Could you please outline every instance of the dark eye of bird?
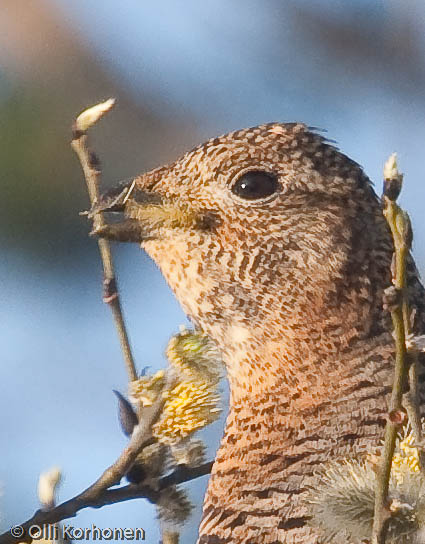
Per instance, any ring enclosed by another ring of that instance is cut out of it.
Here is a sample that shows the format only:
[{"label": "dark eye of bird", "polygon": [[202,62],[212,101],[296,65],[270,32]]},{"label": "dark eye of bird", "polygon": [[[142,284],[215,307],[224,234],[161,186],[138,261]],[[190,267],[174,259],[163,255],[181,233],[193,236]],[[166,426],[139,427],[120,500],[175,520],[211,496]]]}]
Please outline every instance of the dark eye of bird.
[{"label": "dark eye of bird", "polygon": [[265,198],[277,192],[279,185],[276,176],[271,173],[263,171],[248,171],[239,178],[232,186],[232,192],[241,198],[248,200],[253,200]]}]

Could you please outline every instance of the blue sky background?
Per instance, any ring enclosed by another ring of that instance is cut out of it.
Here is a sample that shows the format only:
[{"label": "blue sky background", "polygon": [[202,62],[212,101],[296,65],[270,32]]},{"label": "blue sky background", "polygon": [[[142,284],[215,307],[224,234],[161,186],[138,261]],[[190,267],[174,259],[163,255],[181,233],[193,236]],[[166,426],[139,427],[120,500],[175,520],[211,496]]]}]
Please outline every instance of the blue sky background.
[{"label": "blue sky background", "polygon": [[[412,217],[415,234],[414,252],[421,272],[425,270],[424,204],[425,80],[425,7],[422,1],[308,1],[213,0],[177,2],[162,0],[154,3],[126,0],[117,9],[117,1],[47,0],[41,2],[80,45],[133,102],[153,114],[163,128],[152,136],[162,151],[140,161],[140,170],[176,158],[176,151],[230,130],[270,121],[302,121],[325,129],[343,151],[363,165],[380,192],[382,165],[390,153],[397,150],[406,179],[401,201]],[[35,490],[39,473],[55,464],[61,466],[66,476],[59,495],[63,501],[87,487],[117,456],[126,442],[117,425],[113,388],[126,392],[126,377],[116,336],[108,309],[101,303],[101,269],[95,243],[79,231],[77,242],[87,245],[88,251],[70,245],[64,252],[59,232],[52,235],[47,254],[36,250],[48,242],[43,237],[29,249],[12,236],[4,240],[0,265],[0,311],[2,358],[0,369],[0,429],[2,437],[0,519],[2,530],[29,517],[38,506]],[[122,300],[138,365],[156,369],[164,364],[163,351],[169,337],[186,319],[156,268],[137,247],[123,246],[115,248]],[[83,512],[70,523],[81,526],[145,527],[148,542],[159,542],[153,508],[144,500]],[[102,156],[102,142],[110,137],[105,119],[96,148],[105,163],[105,179],[111,183],[114,175],[128,177],[127,165],[116,160],[124,150],[123,143],[112,156]],[[0,66],[0,95],[20,100],[23,85],[9,65]],[[190,524],[186,526],[182,542],[194,542],[205,478],[191,486],[191,498],[199,507]],[[63,64],[51,71],[46,87],[62,101],[63,88],[59,84]],[[212,454],[219,440],[219,423],[206,433]],[[170,125],[186,124],[184,139],[166,129]],[[19,187],[22,178],[1,175],[2,183]],[[9,221],[12,233],[19,230],[22,220],[18,212]],[[44,159],[54,175],[56,156],[48,151]],[[109,89],[100,89],[92,103],[108,96]],[[35,74],[43,69],[43,57],[32,68]],[[52,133],[52,139],[68,142],[63,133]],[[57,46],[46,37],[46,52]],[[80,208],[69,207],[68,214],[76,217]],[[74,164],[73,175],[79,184],[79,168]],[[21,200],[21,213],[25,213],[26,199]],[[64,117],[63,124],[70,124],[71,117]],[[130,150],[136,162],[138,151]]]}]

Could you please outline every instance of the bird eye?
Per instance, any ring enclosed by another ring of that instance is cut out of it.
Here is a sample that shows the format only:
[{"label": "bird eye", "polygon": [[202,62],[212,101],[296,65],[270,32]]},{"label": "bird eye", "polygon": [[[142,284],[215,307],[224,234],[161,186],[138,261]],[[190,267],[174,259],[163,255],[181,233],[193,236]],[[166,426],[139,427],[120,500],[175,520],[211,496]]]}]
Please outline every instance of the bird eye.
[{"label": "bird eye", "polygon": [[271,173],[263,171],[254,171],[249,171],[242,175],[233,185],[231,190],[236,195],[247,200],[253,200],[265,198],[277,192],[279,185],[276,176]]}]

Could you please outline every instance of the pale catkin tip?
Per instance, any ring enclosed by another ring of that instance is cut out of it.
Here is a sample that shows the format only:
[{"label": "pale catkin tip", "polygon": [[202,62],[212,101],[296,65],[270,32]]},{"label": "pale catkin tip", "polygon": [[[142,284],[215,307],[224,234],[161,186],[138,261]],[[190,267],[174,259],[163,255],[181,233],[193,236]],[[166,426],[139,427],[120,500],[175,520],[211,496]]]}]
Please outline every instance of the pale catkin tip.
[{"label": "pale catkin tip", "polygon": [[193,439],[189,437],[179,443],[173,444],[171,446],[171,454],[174,460],[177,465],[185,465],[189,467],[196,467],[205,462],[206,456],[206,447],[203,441],[199,439]]},{"label": "pale catkin tip", "polygon": [[158,517],[162,525],[169,529],[173,528],[176,529],[187,521],[191,514],[193,507],[184,490],[172,486],[161,491],[159,499],[157,503],[157,511]]},{"label": "pale catkin tip", "polygon": [[397,179],[401,176],[401,174],[398,169],[397,158],[397,153],[392,153],[385,163],[383,172],[385,181],[386,180],[390,180]]},{"label": "pale catkin tip", "polygon": [[[310,524],[314,527],[319,528],[326,542],[343,543],[349,542],[358,543],[369,539],[372,529],[375,497],[376,459],[372,463],[369,458],[365,461],[350,459],[341,462],[334,461],[324,465],[310,484],[307,501],[312,516]],[[417,544],[424,542],[423,537],[425,525],[425,481],[420,470],[419,452],[415,445],[414,438],[410,425],[406,425],[397,439],[396,449],[392,462],[392,470],[389,486],[388,497],[391,516],[388,527],[386,544]]]},{"label": "pale catkin tip", "polygon": [[184,329],[171,338],[166,350],[166,355],[170,365],[186,378],[217,383],[221,379],[223,371],[223,365],[220,354],[217,347],[209,337],[199,331],[192,331]]},{"label": "pale catkin tip", "polygon": [[153,404],[158,398],[162,391],[165,384],[166,375],[164,370],[159,370],[153,375],[140,376],[138,380],[130,382],[129,387],[129,396],[131,401],[136,404],[140,403],[144,407],[153,405]]},{"label": "pale catkin tip", "polygon": [[62,473],[59,467],[54,467],[40,474],[37,491],[39,500],[42,505],[49,508],[54,506],[56,489],[60,482],[62,477]]},{"label": "pale catkin tip", "polygon": [[85,132],[92,126],[98,122],[101,118],[113,108],[116,102],[114,98],[109,99],[85,110],[77,117],[75,127],[77,131]]},{"label": "pale catkin tip", "polygon": [[406,349],[411,351],[424,352],[425,352],[425,335],[417,336],[411,335],[406,338]]}]

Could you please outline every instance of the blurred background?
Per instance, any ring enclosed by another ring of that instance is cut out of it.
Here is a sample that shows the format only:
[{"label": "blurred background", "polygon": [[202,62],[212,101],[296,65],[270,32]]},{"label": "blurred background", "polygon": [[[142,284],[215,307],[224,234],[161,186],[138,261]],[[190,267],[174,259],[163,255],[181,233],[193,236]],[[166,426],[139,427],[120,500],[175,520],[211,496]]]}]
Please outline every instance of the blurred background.
[{"label": "blurred background", "polygon": [[[342,150],[364,166],[380,193],[382,165],[390,153],[397,150],[406,181],[401,200],[412,216],[415,235],[414,251],[420,271],[425,271],[424,162],[425,122],[425,5],[422,0],[321,0],[272,0],[140,1],[1,0],[0,9],[0,324],[2,352],[0,371],[0,428],[2,448],[0,462],[0,522],[2,530],[29,517],[38,506],[36,487],[39,472],[58,464],[66,476],[59,495],[63,501],[87,487],[117,456],[126,442],[118,426],[113,388],[126,391],[126,376],[109,310],[101,301],[101,267],[95,241],[88,238],[89,224],[78,213],[89,205],[79,163],[69,147],[72,118],[84,108],[111,96],[118,98],[118,107],[93,132],[92,142],[102,161],[104,186],[177,158],[181,153],[208,138],[231,130],[272,121],[300,121],[326,129]],[[163,352],[168,339],[186,319],[153,263],[136,247],[121,245],[114,248],[122,300],[139,368],[150,365],[154,371],[164,365]],[[82,527],[144,527],[148,542],[157,543],[159,536],[154,510],[146,501],[138,500],[97,510],[83,510],[71,524]],[[190,485],[191,500],[199,506],[183,533],[182,542],[195,542],[206,477]],[[217,423],[205,433],[212,456],[219,441],[222,423]]]}]

